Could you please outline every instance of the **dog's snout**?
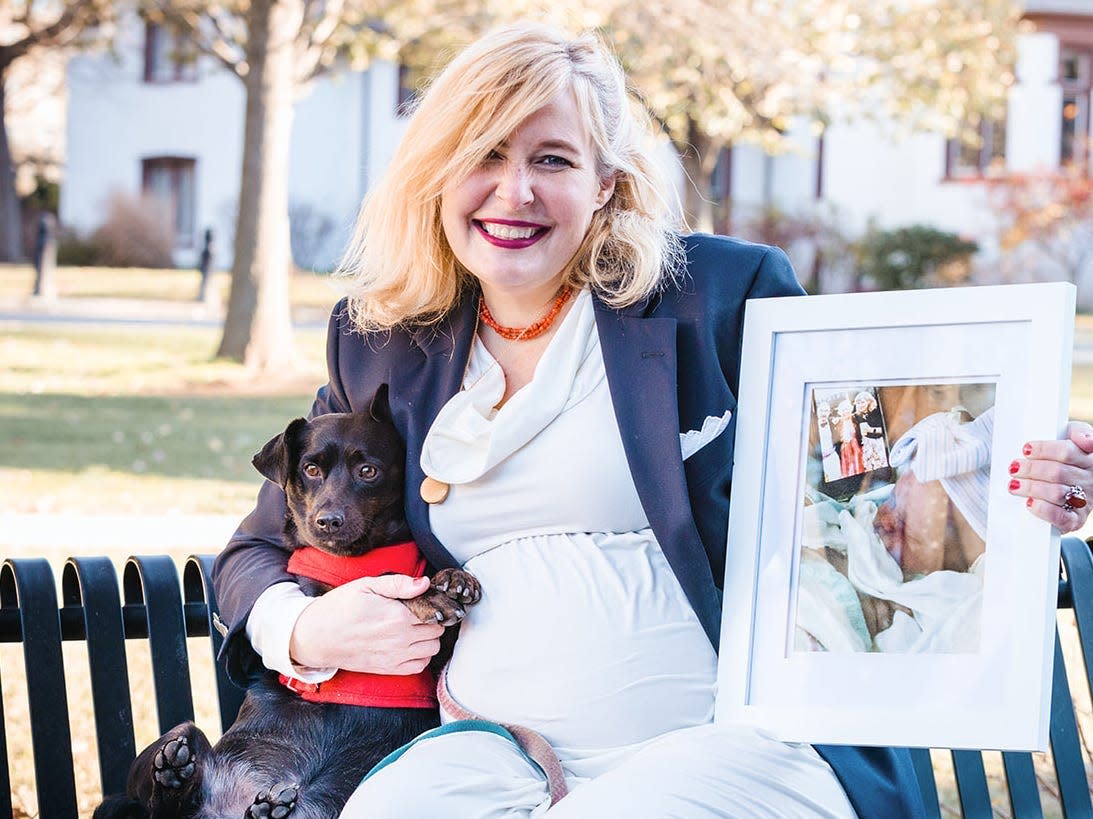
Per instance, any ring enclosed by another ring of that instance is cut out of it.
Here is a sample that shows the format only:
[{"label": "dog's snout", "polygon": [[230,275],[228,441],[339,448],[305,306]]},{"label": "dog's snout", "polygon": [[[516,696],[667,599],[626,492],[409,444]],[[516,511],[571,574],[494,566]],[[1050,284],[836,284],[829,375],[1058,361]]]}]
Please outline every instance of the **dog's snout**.
[{"label": "dog's snout", "polygon": [[343,513],[334,511],[320,512],[315,519],[315,524],[320,530],[327,531],[332,531],[341,528],[345,522],[345,517]]}]

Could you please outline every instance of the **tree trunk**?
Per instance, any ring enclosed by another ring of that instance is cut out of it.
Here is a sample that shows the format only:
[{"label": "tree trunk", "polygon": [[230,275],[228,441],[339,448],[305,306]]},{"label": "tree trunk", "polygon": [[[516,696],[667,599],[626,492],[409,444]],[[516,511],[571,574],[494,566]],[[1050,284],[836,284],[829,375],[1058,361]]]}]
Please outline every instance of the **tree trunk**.
[{"label": "tree trunk", "polygon": [[240,195],[236,225],[231,286],[222,339],[216,355],[240,361],[257,372],[279,372],[296,367],[289,297],[291,266],[287,193],[289,150],[295,92],[295,40],[302,18],[302,4],[297,0],[255,0],[249,10],[248,73],[246,77],[246,112]]},{"label": "tree trunk", "polygon": [[685,175],[683,205],[688,226],[694,231],[712,232],[714,204],[711,195],[712,174],[717,161],[717,147],[709,136],[699,130],[693,121],[688,124],[688,138],[686,146],[676,145]]},{"label": "tree trunk", "polygon": [[20,203],[15,189],[14,166],[10,150],[4,112],[5,108],[5,89],[7,76],[6,71],[0,70],[0,261],[7,262],[21,261],[24,257]]}]

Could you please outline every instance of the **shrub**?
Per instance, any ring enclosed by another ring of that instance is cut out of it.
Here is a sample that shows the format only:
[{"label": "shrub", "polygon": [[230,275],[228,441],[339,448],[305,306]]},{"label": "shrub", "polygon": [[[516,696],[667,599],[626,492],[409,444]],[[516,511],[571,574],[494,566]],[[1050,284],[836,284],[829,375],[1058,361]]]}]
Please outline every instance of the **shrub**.
[{"label": "shrub", "polygon": [[753,211],[739,220],[738,229],[742,238],[776,246],[785,250],[792,260],[802,284],[809,293],[837,292],[844,289],[845,272],[849,241],[842,228],[840,214],[830,207],[813,207],[794,212],[788,212],[774,206],[764,206]]},{"label": "shrub", "polygon": [[59,210],[60,187],[58,183],[50,180],[38,173],[35,178],[35,188],[23,198],[23,206],[40,211],[45,210],[57,214]]},{"label": "shrub", "polygon": [[68,228],[61,228],[58,233],[57,252],[57,264],[65,266],[93,266],[98,264],[98,252],[94,243]]},{"label": "shrub", "polygon": [[135,196],[117,191],[109,197],[106,220],[88,239],[95,250],[97,265],[125,267],[169,268],[174,266],[173,258],[174,234],[168,213],[160,200],[150,196]]},{"label": "shrub", "polygon": [[1082,167],[1069,167],[1056,171],[1013,174],[991,181],[989,187],[991,208],[998,217],[999,229],[999,245],[1004,257],[1009,257],[1010,263],[1023,268],[1035,277],[1054,276],[1060,270],[1070,282],[1078,283],[1093,256],[1093,182]]},{"label": "shrub", "polygon": [[962,283],[967,277],[969,268],[968,260],[979,249],[976,243],[954,234],[923,225],[916,225],[892,230],[879,230],[872,227],[852,247],[862,282],[874,289],[885,290],[908,289],[928,286]]}]

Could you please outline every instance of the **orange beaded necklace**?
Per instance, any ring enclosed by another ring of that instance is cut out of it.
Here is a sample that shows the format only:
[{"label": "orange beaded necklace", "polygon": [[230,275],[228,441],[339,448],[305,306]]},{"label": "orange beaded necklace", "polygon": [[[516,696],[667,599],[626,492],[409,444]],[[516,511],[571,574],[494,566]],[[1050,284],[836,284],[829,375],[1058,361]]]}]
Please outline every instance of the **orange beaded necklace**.
[{"label": "orange beaded necklace", "polygon": [[572,289],[567,286],[563,286],[551,305],[547,313],[539,320],[532,324],[522,328],[507,327],[499,324],[493,317],[482,297],[479,303],[479,316],[481,321],[502,337],[509,340],[529,340],[539,337],[550,329],[564,304],[572,294]]}]

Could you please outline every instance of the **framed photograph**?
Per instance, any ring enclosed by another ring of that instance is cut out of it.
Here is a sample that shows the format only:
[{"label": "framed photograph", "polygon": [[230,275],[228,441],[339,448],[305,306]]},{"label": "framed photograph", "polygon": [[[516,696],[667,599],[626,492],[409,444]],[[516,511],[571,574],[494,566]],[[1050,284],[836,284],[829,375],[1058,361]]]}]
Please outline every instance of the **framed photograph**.
[{"label": "framed photograph", "polygon": [[1027,512],[1023,500],[1008,493],[1009,465],[1029,440],[1058,438],[1065,433],[1076,290],[1067,282],[751,300],[746,307],[718,676],[717,721],[751,724],[783,740],[833,744],[1045,750],[1047,741],[1059,553],[1059,531]]}]

